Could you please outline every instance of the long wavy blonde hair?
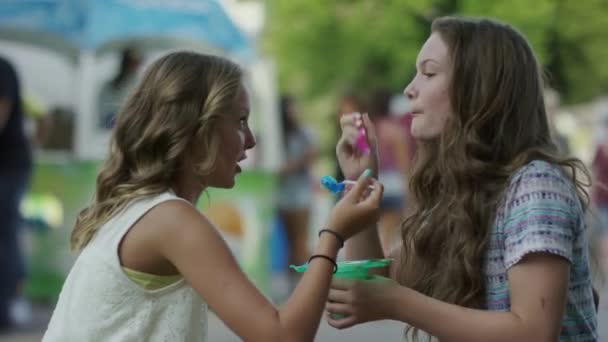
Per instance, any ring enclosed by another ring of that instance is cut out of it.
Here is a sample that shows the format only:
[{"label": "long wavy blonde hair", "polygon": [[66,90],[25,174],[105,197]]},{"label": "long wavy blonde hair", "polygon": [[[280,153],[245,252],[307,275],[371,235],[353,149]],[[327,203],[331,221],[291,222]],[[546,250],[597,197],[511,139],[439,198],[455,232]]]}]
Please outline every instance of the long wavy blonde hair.
[{"label": "long wavy blonde hair", "polygon": [[403,250],[399,281],[403,284],[437,299],[471,308],[482,308],[484,295],[483,260],[495,214],[509,180],[515,171],[534,159],[544,160],[561,166],[571,177],[578,190],[578,196],[585,207],[589,199],[584,189],[588,184],[589,174],[580,160],[560,156],[553,140],[543,100],[543,82],[538,62],[524,37],[511,27],[491,20],[454,17],[445,17],[434,20],[431,31],[440,35],[448,47],[453,63],[453,76],[450,89],[450,98],[455,115],[449,119],[441,136],[434,141],[421,144],[410,182],[413,198],[413,208],[402,224]]},{"label": "long wavy blonde hair", "polygon": [[80,212],[71,236],[72,251],[78,251],[85,247],[103,224],[112,216],[136,198],[158,194],[170,189],[184,156],[194,145],[205,153],[201,160],[197,160],[196,171],[201,177],[210,174],[214,167],[219,150],[219,137],[215,130],[217,118],[223,114],[233,112],[242,86],[242,72],[239,66],[221,57],[182,51],[168,54],[155,61],[146,71],[141,81],[133,91],[118,113],[112,134],[108,156],[101,167],[96,183],[96,190],[91,204]]}]

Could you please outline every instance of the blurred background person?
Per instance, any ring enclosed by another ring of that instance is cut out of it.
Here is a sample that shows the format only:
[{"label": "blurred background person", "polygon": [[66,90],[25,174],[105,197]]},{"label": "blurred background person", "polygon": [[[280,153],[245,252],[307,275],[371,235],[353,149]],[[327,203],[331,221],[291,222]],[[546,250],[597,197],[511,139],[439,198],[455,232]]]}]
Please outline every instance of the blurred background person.
[{"label": "blurred background person", "polygon": [[[311,132],[300,123],[297,114],[296,100],[290,95],[283,95],[280,99],[280,117],[285,155],[284,162],[279,168],[278,181],[278,214],[285,230],[288,246],[288,264],[304,264],[309,256],[308,239],[308,232],[313,194],[312,174],[311,170],[317,154],[317,150]],[[295,272],[289,272],[290,276],[289,284],[290,292],[295,284],[296,276]]]},{"label": "blurred background person", "polygon": [[44,149],[54,151],[72,151],[73,147],[75,113],[70,107],[61,107],[57,106],[51,108],[48,113],[44,116],[42,121],[43,125],[42,130],[43,135],[38,134],[38,140]]},{"label": "blurred background person", "polygon": [[567,155],[571,153],[569,141],[567,136],[558,131],[556,125],[557,115],[559,114],[561,103],[561,99],[560,94],[555,90],[550,88],[546,88],[544,95],[545,105],[548,118],[552,130],[553,136],[558,147],[561,153]]},{"label": "blurred background person", "polygon": [[605,267],[608,262],[608,116],[604,116],[601,120],[601,124],[598,128],[601,132],[600,137],[596,145],[595,151],[592,163],[593,184],[592,189],[592,198],[593,204],[597,211],[597,229],[600,234],[602,242],[601,245],[602,262]]},{"label": "blurred background person", "polygon": [[405,130],[399,118],[390,115],[390,105],[393,93],[387,88],[378,88],[373,91],[369,105],[369,115],[375,126],[378,139],[379,165],[379,181],[384,184],[384,195],[381,204],[381,213],[378,230],[382,247],[387,255],[394,244],[399,242],[399,228],[404,212],[407,190],[407,176],[410,165],[410,159]]},{"label": "blurred background person", "polygon": [[123,103],[131,88],[135,85],[137,74],[142,62],[142,58],[138,50],[130,46],[122,50],[120,59],[120,63],[117,74],[103,85],[98,100],[99,126],[105,128],[111,128],[113,125],[113,121],[119,106]]},{"label": "blurred background person", "polygon": [[10,329],[14,323],[10,308],[13,302],[19,294],[19,289],[25,277],[25,264],[19,241],[19,231],[23,222],[19,207],[28,186],[32,167],[32,159],[29,142],[26,136],[24,128],[24,115],[19,79],[15,69],[9,61],[0,56],[0,218],[1,222],[0,227],[0,331]]}]

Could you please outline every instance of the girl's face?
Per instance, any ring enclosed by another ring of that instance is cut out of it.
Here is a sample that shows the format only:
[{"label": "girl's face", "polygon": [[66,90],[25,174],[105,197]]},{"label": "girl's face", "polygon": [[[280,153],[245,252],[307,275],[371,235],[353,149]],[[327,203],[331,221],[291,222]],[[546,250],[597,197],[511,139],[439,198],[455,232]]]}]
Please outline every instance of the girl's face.
[{"label": "girl's face", "polygon": [[242,87],[237,100],[235,112],[227,113],[220,118],[217,127],[217,133],[220,139],[220,148],[214,171],[206,177],[206,185],[221,188],[232,188],[235,183],[235,176],[242,171],[238,163],[246,158],[245,151],[254,147],[256,142],[248,123],[250,108],[248,93],[244,86]]},{"label": "girl's face", "polygon": [[448,117],[453,116],[453,111],[450,96],[450,87],[453,69],[448,47],[438,33],[433,33],[420,50],[417,60],[417,72],[415,77],[405,89],[404,94],[409,100],[413,118],[411,128],[411,135],[418,140],[431,140],[439,137],[443,130]]}]

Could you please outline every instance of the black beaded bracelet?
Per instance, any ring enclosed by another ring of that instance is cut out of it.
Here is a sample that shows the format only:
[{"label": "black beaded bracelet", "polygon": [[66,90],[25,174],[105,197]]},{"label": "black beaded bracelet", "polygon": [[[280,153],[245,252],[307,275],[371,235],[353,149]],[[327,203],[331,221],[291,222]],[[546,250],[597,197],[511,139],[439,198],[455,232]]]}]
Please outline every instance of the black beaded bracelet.
[{"label": "black beaded bracelet", "polygon": [[336,237],[339,243],[339,248],[343,248],[345,239],[336,232],[330,229],[323,229],[319,231],[318,236],[320,237],[322,233],[329,233]]},{"label": "black beaded bracelet", "polygon": [[315,258],[322,258],[328,260],[334,265],[334,269],[333,272],[334,274],[337,272],[338,268],[336,261],[330,257],[326,256],[327,255],[315,254],[317,255],[313,255],[309,258],[308,263],[310,264],[311,261]]}]

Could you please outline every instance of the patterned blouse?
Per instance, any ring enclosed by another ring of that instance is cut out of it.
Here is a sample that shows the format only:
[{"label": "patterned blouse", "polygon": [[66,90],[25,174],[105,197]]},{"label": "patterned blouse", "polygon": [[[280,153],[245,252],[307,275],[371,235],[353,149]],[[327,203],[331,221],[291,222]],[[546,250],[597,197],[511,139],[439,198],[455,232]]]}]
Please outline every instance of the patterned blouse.
[{"label": "patterned blouse", "polygon": [[565,258],[570,264],[570,269],[567,302],[563,317],[560,341],[597,341],[597,318],[593,298],[589,265],[588,242],[585,231],[584,214],[573,184],[558,166],[542,161],[532,161],[516,172],[511,179],[502,202],[497,211],[485,257],[486,309],[494,311],[510,311],[510,303],[508,270],[522,260],[528,253],[541,252],[553,254]]}]

